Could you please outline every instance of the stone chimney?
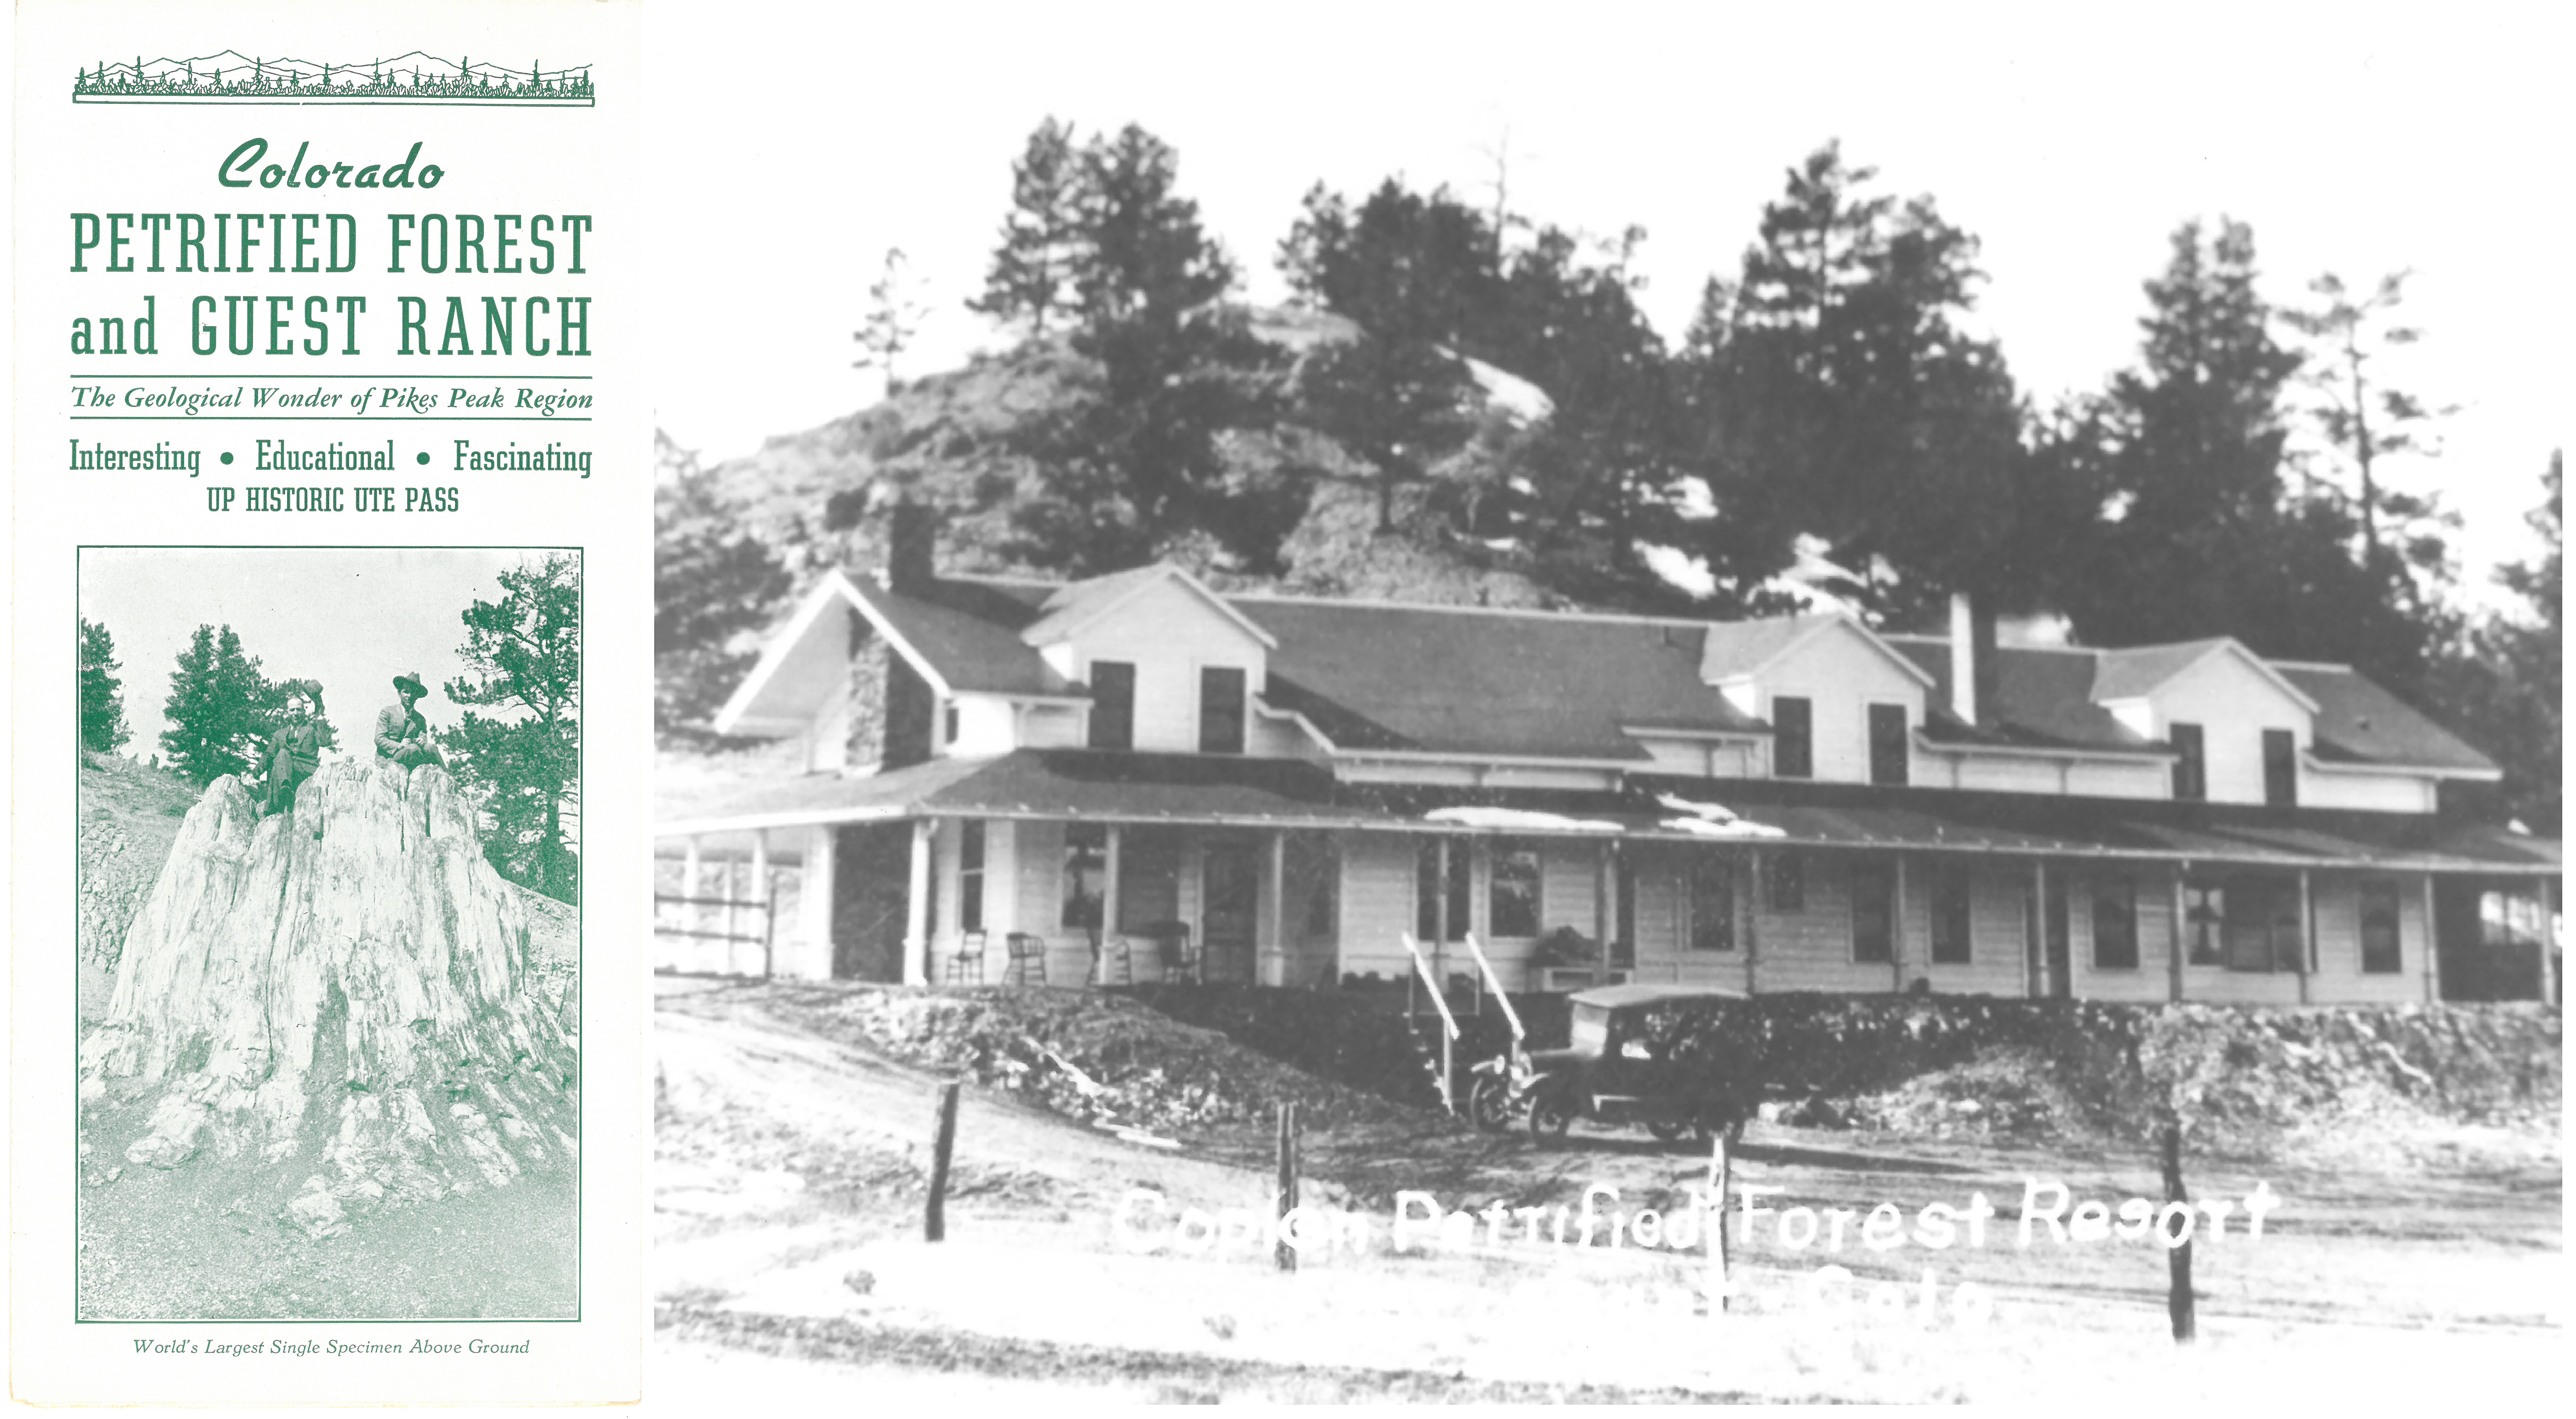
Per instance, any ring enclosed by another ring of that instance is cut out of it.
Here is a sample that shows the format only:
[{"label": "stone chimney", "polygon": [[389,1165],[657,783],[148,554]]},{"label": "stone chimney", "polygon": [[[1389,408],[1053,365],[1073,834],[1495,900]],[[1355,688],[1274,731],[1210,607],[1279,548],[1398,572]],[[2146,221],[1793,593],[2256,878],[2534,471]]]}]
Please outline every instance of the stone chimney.
[{"label": "stone chimney", "polygon": [[886,510],[886,562],[883,576],[888,590],[900,596],[926,596],[936,579],[935,551],[940,519],[936,510],[901,496]]},{"label": "stone chimney", "polygon": [[1949,599],[1950,708],[1957,717],[1969,724],[1977,723],[1979,706],[1978,653],[1973,602],[1965,592],[1954,592]]}]

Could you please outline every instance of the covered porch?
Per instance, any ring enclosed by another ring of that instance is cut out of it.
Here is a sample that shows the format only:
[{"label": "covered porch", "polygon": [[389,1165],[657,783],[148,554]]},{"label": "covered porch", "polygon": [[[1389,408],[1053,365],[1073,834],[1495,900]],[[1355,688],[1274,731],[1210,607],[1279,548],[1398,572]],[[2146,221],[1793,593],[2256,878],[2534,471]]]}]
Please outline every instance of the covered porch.
[{"label": "covered porch", "polygon": [[[1298,988],[1407,978],[1406,933],[1423,944],[1440,979],[1468,987],[1471,933],[1512,990],[1558,990],[1623,980],[1702,984],[1754,993],[1807,990],[2291,1004],[2442,999],[2459,929],[2451,896],[2473,882],[2555,899],[2555,844],[2488,844],[2394,815],[2298,815],[1951,792],[1865,798],[1812,785],[1694,780],[1679,789],[1726,805],[1692,803],[1649,781],[1609,794],[1346,784],[1303,762],[1050,750],[931,763],[872,778],[793,779],[664,816],[664,883],[699,921],[730,920],[717,969],[935,984],[1120,985],[1181,979]],[[714,959],[705,937],[688,937],[697,961]],[[769,935],[754,947],[741,928],[756,920]]]}]

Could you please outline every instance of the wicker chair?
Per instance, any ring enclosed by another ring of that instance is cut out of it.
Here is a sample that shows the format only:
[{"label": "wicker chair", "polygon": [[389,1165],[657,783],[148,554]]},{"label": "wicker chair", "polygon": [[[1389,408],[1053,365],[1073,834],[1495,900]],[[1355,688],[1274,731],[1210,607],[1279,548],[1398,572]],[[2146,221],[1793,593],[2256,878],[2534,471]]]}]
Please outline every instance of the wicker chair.
[{"label": "wicker chair", "polygon": [[973,984],[982,984],[984,979],[984,964],[987,946],[987,934],[979,930],[962,933],[958,950],[950,957],[947,964],[946,981],[951,984],[966,983],[970,972]]},{"label": "wicker chair", "polygon": [[1006,963],[1005,984],[1029,984],[1033,969],[1036,985],[1047,985],[1047,944],[1043,938],[1024,932],[1011,932],[1006,937]]}]

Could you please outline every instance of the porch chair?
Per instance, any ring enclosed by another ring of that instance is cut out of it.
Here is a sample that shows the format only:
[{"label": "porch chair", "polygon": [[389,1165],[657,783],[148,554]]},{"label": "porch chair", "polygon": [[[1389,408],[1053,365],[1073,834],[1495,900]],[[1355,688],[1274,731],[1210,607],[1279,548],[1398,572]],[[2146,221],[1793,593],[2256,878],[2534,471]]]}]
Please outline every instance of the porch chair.
[{"label": "porch chair", "polygon": [[963,983],[971,970],[973,984],[982,984],[984,979],[984,962],[987,943],[986,933],[980,930],[961,933],[959,949],[949,958],[946,975],[947,984]]},{"label": "porch chair", "polygon": [[1154,941],[1162,980],[1169,981],[1186,978],[1196,983],[1203,983],[1203,955],[1188,924],[1180,921],[1168,920],[1148,924],[1141,933]]},{"label": "porch chair", "polygon": [[1037,985],[1047,985],[1046,960],[1047,944],[1043,938],[1024,932],[1011,932],[1006,935],[1006,965],[1005,984],[1027,984],[1033,967]]}]

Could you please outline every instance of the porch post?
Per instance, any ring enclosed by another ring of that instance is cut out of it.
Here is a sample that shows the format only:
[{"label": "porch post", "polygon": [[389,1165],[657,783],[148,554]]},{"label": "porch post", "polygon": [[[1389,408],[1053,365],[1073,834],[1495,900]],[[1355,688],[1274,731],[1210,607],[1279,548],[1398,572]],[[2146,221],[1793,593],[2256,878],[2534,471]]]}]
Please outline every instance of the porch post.
[{"label": "porch post", "polygon": [[755,830],[753,844],[751,893],[761,912],[763,977],[769,976],[774,970],[774,949],[777,936],[769,859],[769,829]]},{"label": "porch post", "polygon": [[1273,986],[1287,985],[1287,955],[1284,931],[1285,851],[1286,830],[1274,830],[1270,838],[1266,923],[1267,969],[1256,972],[1256,983]]},{"label": "porch post", "polygon": [[1444,949],[1453,927],[1449,917],[1451,873],[1454,866],[1451,850],[1452,841],[1446,834],[1436,838],[1435,901],[1435,939],[1430,943],[1432,975],[1435,986],[1445,997],[1445,972]]},{"label": "porch post", "polygon": [[[1093,983],[1105,987],[1110,938],[1118,932],[1120,901],[1121,857],[1121,828],[1113,823],[1104,827],[1104,878],[1101,903],[1100,950],[1097,957],[1099,979]],[[1132,957],[1128,961],[1128,977],[1131,982],[1136,979]]]},{"label": "porch post", "polygon": [[1893,855],[1894,862],[1890,930],[1891,961],[1896,992],[1901,994],[1906,990],[1907,940],[1906,925],[1908,890],[1907,855],[1900,852]]},{"label": "porch post", "polygon": [[2298,1001],[2304,1005],[2312,1002],[2311,976],[2316,968],[2316,938],[2311,871],[2303,867],[2299,873],[2300,947],[2301,954],[2298,981]]},{"label": "porch post", "polygon": [[1743,944],[1745,971],[1745,986],[1748,996],[1758,994],[1758,961],[1759,939],[1758,929],[1760,870],[1760,854],[1758,849],[1749,851],[1745,859],[1748,865],[1746,888],[1741,895],[1744,906]]},{"label": "porch post", "polygon": [[2192,926],[2187,919],[2187,880],[2190,865],[2185,861],[2177,866],[2172,883],[2172,925],[2169,954],[2169,998],[2177,1003],[2184,999],[2185,966]]},{"label": "porch post", "polygon": [[925,985],[929,981],[928,938],[929,894],[933,887],[931,870],[932,842],[936,827],[936,819],[923,818],[914,820],[910,846],[902,979],[906,985]]},{"label": "porch post", "polygon": [[2424,923],[2423,973],[2426,1004],[2438,1003],[2441,998],[2438,957],[2439,931],[2434,876],[2428,871],[2423,874],[2422,902]]},{"label": "porch post", "polygon": [[2544,877],[2539,880],[2540,925],[2540,946],[2538,960],[2539,999],[2545,1005],[2553,1002],[2557,993],[2554,954],[2557,948],[2556,903],[2560,890],[2557,878]]},{"label": "porch post", "polygon": [[794,941],[786,974],[807,979],[830,979],[834,968],[833,907],[836,891],[836,829],[829,825],[816,825],[805,829]]},{"label": "porch post", "polygon": [[2046,872],[2044,859],[2034,859],[2022,974],[2025,998],[2036,998],[2043,993],[2039,988],[2038,969],[2044,953],[2047,924],[2046,893]]},{"label": "porch post", "polygon": [[[706,929],[705,910],[700,906],[703,838],[693,833],[686,840],[681,895],[684,899],[679,914],[685,930],[693,934]],[[707,942],[703,936],[692,934],[682,938],[682,950],[693,965],[702,965]]]}]

